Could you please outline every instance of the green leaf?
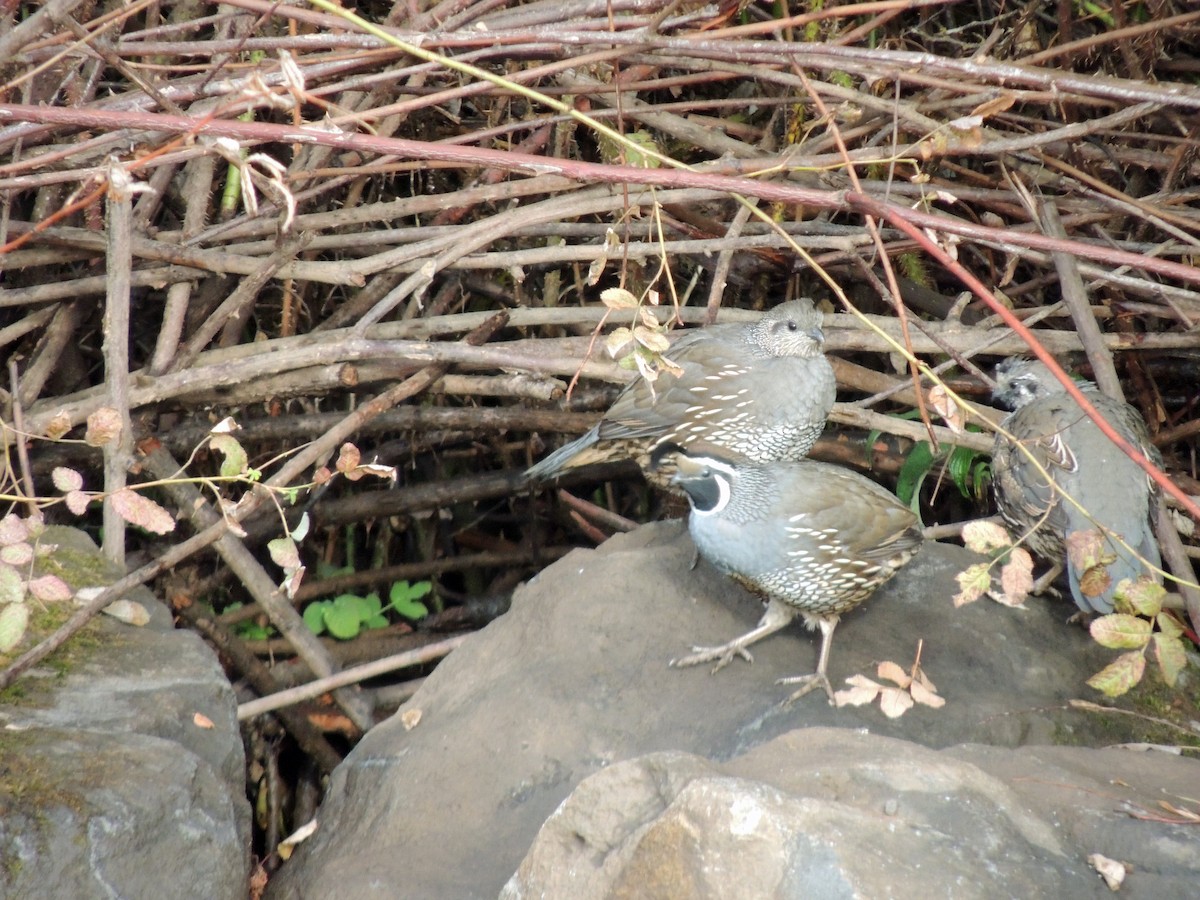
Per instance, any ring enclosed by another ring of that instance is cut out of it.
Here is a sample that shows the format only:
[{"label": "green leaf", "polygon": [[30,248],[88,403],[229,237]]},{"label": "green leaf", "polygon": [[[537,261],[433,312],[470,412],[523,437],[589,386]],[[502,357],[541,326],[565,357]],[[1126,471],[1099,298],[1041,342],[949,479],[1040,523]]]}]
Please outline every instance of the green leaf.
[{"label": "green leaf", "polygon": [[16,647],[25,634],[29,618],[29,607],[24,603],[11,603],[5,605],[0,611],[0,653],[6,653]]},{"label": "green leaf", "polygon": [[381,615],[377,615],[365,620],[362,624],[365,629],[374,630],[383,629],[390,625],[390,621]]},{"label": "green leaf", "polygon": [[254,641],[257,640],[266,640],[274,635],[274,629],[269,626],[265,626],[253,621],[239,623],[234,629],[234,632],[244,640]]},{"label": "green leaf", "polygon": [[600,297],[605,306],[613,310],[626,309],[636,309],[639,305],[638,298],[626,289],[618,287],[611,287],[601,292]]},{"label": "green leaf", "polygon": [[212,448],[222,454],[224,458],[220,467],[220,476],[228,478],[233,478],[243,474],[247,470],[248,458],[246,451],[233,435],[228,433],[211,435],[210,442]]},{"label": "green leaf", "polygon": [[25,598],[25,586],[24,581],[16,569],[0,562],[0,603],[19,603]]},{"label": "green leaf", "polygon": [[389,594],[391,608],[403,617],[415,620],[423,618],[428,615],[428,609],[425,604],[418,602],[418,598],[428,595],[432,589],[432,583],[428,581],[422,581],[411,584],[405,581],[400,581],[392,584]]},{"label": "green leaf", "polygon": [[324,621],[331,635],[336,638],[346,640],[356,637],[361,629],[362,620],[356,607],[352,604],[344,604],[340,606],[336,602],[325,610]]},{"label": "green leaf", "polygon": [[1125,693],[1140,681],[1144,673],[1145,660],[1141,652],[1124,653],[1108,666],[1086,681],[1088,685],[1110,697],[1116,697]]},{"label": "green leaf", "polygon": [[299,567],[300,563],[297,544],[289,537],[281,537],[270,540],[267,545],[270,557],[278,566],[286,571],[294,570]]},{"label": "green leaf", "polygon": [[901,468],[897,482],[896,493],[900,500],[906,505],[911,505],[919,491],[924,479],[932,468],[934,457],[930,444],[926,441],[920,441],[913,447]]},{"label": "green leaf", "polygon": [[392,584],[389,594],[389,598],[393,604],[421,598],[429,594],[432,589],[432,582],[427,580],[410,584],[406,581],[399,581]]},{"label": "green leaf", "polygon": [[1114,613],[1094,619],[1089,628],[1092,637],[1103,646],[1112,649],[1132,649],[1139,650],[1145,647],[1149,641],[1152,629],[1151,623],[1138,617],[1120,613]]},{"label": "green leaf", "polygon": [[1164,682],[1169,686],[1174,687],[1178,677],[1187,663],[1186,651],[1182,640],[1177,637],[1160,633],[1153,636],[1153,648]]},{"label": "green leaf", "polygon": [[991,469],[986,462],[981,462],[984,454],[966,447],[955,447],[949,455],[947,466],[953,482],[958,488],[962,496],[967,499],[981,499],[982,495],[980,491],[981,480],[977,470],[981,466]]},{"label": "green leaf", "polygon": [[1132,611],[1138,614],[1152,618],[1158,615],[1162,608],[1162,604],[1167,592],[1163,586],[1154,582],[1149,577],[1142,575],[1135,582],[1125,578],[1117,585],[1116,594],[1122,596]]},{"label": "green leaf", "polygon": [[381,613],[382,609],[382,602],[377,592],[373,592],[362,598],[363,602],[363,607],[369,615],[377,615]]},{"label": "green leaf", "polygon": [[310,630],[315,635],[321,635],[326,629],[324,617],[325,611],[331,605],[329,601],[318,601],[309,604],[305,609],[302,615],[303,620]]},{"label": "green leaf", "polygon": [[375,614],[377,610],[372,609],[368,601],[363,597],[352,594],[343,594],[336,597],[333,601],[333,607],[341,611],[355,616],[360,623]]},{"label": "green leaf", "polygon": [[1183,633],[1183,628],[1170,612],[1161,612],[1155,617],[1155,621],[1161,633],[1168,637],[1180,637]]}]

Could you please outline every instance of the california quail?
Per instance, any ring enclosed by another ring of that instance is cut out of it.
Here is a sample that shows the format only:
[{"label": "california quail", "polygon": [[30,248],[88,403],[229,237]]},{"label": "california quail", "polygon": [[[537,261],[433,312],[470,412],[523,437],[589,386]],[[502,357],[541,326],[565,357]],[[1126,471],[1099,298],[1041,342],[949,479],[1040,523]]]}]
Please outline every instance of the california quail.
[{"label": "california quail", "polygon": [[841,615],[859,605],[912,558],[923,542],[916,516],[891,493],[859,474],[837,466],[811,461],[736,464],[695,450],[675,453],[674,483],[687,492],[691,505],[688,528],[700,554],[717,568],[769,602],[757,628],[720,647],[693,647],[693,653],[670,663],[680,667],[715,661],[714,673],[729,663],[735,655],[753,661],[746,647],[785,627],[797,614],[823,635],[816,673],[779,682],[802,685],[789,699],[789,703],[820,685],[833,703],[833,692],[826,672],[832,636]]},{"label": "california quail", "polygon": [[653,384],[641,378],[624,389],[599,423],[584,435],[556,451],[526,471],[531,480],[546,480],[578,465],[634,457],[652,482],[666,487],[670,477],[669,467],[652,470],[648,461],[655,448],[669,442],[683,447],[700,439],[734,457],[760,461],[803,458],[820,435],[835,398],[836,385],[831,366],[822,351],[821,315],[809,299],[797,299],[774,307],[753,323],[716,325],[689,331],[673,343],[666,356],[683,370],[678,374],[664,372]]},{"label": "california quail", "polygon": [[[1001,424],[1032,455],[1062,489],[1087,510],[1086,515],[1055,491],[1021,449],[997,432],[993,454],[993,487],[999,510],[1013,531],[1037,554],[1054,562],[1060,572],[1067,540],[1075,533],[1099,530],[1112,560],[1107,575],[1081,572],[1067,559],[1070,589],[1078,608],[1085,613],[1111,613],[1115,588],[1124,578],[1135,579],[1144,569],[1133,554],[1112,537],[1114,532],[1156,568],[1160,565],[1159,551],[1152,532],[1152,487],[1145,473],[1099,430],[1042,362],[1011,358],[997,366],[994,399],[1013,410]],[[1096,410],[1125,438],[1159,466],[1162,460],[1150,441],[1144,421],[1131,406],[1103,395],[1089,382],[1079,384]]]}]

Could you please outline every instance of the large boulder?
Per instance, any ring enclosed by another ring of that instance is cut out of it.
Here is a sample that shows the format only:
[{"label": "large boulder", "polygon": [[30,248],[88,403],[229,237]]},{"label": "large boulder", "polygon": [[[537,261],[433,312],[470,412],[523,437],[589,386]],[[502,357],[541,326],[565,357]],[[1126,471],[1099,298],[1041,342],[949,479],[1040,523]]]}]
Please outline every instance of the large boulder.
[{"label": "large boulder", "polygon": [[[898,720],[885,719],[877,706],[832,708],[818,692],[785,709],[779,703],[790,693],[774,679],[812,671],[818,641],[798,625],[755,646],[753,665],[737,660],[714,677],[706,667],[672,670],[666,662],[692,645],[723,642],[754,625],[762,606],[704,563],[692,568],[693,548],[680,522],[652,524],[561,559],[516,593],[511,611],[476,635],[440,665],[399,714],[371,731],[334,773],[315,833],[271,881],[270,898],[495,897],[517,869],[543,823],[585,778],[624,760],[662,751],[690,754],[688,767],[732,760],[797,729],[832,726],[914,742],[912,779],[933,784],[946,756],[921,751],[979,742],[1006,748],[1065,742],[1096,746],[1109,740],[1108,724],[1066,706],[1068,699],[1085,694],[1084,679],[1110,658],[1080,628],[1064,624],[1069,605],[1035,601],[1024,611],[985,602],[954,609],[955,575],[975,559],[960,548],[930,544],[897,578],[841,623],[834,639],[830,670],[835,687],[854,672],[874,676],[876,661],[890,659],[907,668],[923,638],[922,664],[946,701],[942,709],[919,706]],[[809,778],[840,761],[837,741],[823,741],[820,756],[803,758]],[[1021,776],[1056,783],[1058,768],[1040,772],[1036,755]],[[654,805],[623,811],[635,822],[657,813]],[[1030,810],[1031,835],[1055,832]],[[848,806],[837,811],[846,828],[863,814]],[[914,833],[890,850],[919,852]],[[1020,793],[995,818],[1017,817]],[[1052,851],[1035,841],[1031,845],[1042,866]],[[923,795],[924,810],[938,806],[938,792]],[[1160,826],[1139,822],[1148,841]],[[1062,853],[1075,853],[1073,842],[1059,836]],[[936,839],[944,847],[955,839],[952,829]],[[945,804],[963,799],[948,790]],[[948,809],[938,821],[952,823]]]},{"label": "large boulder", "polygon": [[[245,796],[245,765],[233,691],[212,651],[194,633],[175,629],[168,609],[143,588],[129,594],[151,613],[149,624],[137,629],[101,615],[68,645],[57,669],[36,668],[19,681],[12,701],[0,713],[0,897],[132,898],[195,895],[245,900],[249,868],[250,809]],[[74,529],[50,528],[41,541],[58,546],[50,561],[74,584],[103,585],[121,574],[107,567],[87,535]]]},{"label": "large boulder", "polygon": [[842,729],[811,728],[792,731],[722,765],[688,754],[662,752],[619,763],[585,779],[550,818],[501,896],[505,900],[536,897],[596,900],[710,897],[783,898],[968,898],[1023,897],[1096,898],[1112,894],[1089,859],[1096,853],[1124,872],[1123,860],[1135,860],[1122,892],[1124,896],[1183,899],[1194,896],[1198,871],[1192,824],[1163,825],[1130,819],[1139,809],[1148,820],[1160,815],[1149,806],[1158,795],[1188,796],[1198,774],[1194,761],[1126,751],[1049,747],[1002,748],[968,745],[937,751],[910,742]]}]

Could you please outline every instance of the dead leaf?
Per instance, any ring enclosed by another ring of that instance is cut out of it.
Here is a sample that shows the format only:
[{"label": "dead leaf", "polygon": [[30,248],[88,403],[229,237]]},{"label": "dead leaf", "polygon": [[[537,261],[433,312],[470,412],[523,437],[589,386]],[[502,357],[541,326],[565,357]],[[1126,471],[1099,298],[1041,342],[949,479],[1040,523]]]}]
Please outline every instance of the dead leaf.
[{"label": "dead leaf", "polygon": [[965,413],[942,384],[932,386],[928,393],[928,399],[931,406],[943,419],[952,432],[956,434],[962,433],[965,425]]},{"label": "dead leaf", "polygon": [[886,679],[894,682],[902,688],[907,688],[911,680],[907,671],[894,662],[889,661],[885,661],[878,664],[877,671],[877,677]]},{"label": "dead leaf", "polygon": [[1115,891],[1119,890],[1131,868],[1125,863],[1108,858],[1098,853],[1088,855],[1087,861],[1101,876],[1110,890]]},{"label": "dead leaf", "polygon": [[411,708],[404,711],[401,715],[401,722],[406,731],[410,731],[418,725],[421,720],[423,712],[420,708]]},{"label": "dead leaf", "polygon": [[907,691],[900,688],[886,688],[881,692],[880,701],[881,709],[888,718],[898,718],[914,706],[914,699]]}]

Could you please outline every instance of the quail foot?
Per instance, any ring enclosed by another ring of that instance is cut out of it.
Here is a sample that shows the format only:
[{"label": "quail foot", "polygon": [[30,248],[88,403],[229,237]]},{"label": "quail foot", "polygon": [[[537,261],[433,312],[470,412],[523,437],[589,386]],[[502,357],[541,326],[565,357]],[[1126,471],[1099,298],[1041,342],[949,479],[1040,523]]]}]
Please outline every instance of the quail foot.
[{"label": "quail foot", "polygon": [[525,473],[533,481],[546,481],[571,468],[595,462],[634,458],[653,483],[668,488],[671,474],[669,463],[652,468],[649,461],[654,449],[669,443],[685,447],[699,440],[734,457],[760,461],[804,458],[821,433],[835,398],[836,384],[831,365],[823,353],[822,317],[809,299],[798,299],[778,305],[750,324],[724,324],[689,330],[673,343],[666,355],[679,369],[662,373],[653,384],[640,378],[624,389],[599,423],[584,435],[546,457]]},{"label": "quail foot", "polygon": [[[1017,539],[1024,537],[1031,550],[1059,568],[1066,564],[1072,597],[1083,615],[1112,612],[1114,592],[1122,579],[1136,579],[1140,573],[1152,574],[1137,558],[1137,554],[1157,568],[1161,561],[1152,528],[1154,490],[1145,473],[1115,445],[1079,407],[1042,361],[1010,359],[997,366],[995,400],[1013,410],[1001,425],[1022,447],[997,432],[993,454],[993,488],[998,508]],[[1103,395],[1089,382],[1079,384],[1092,404],[1118,432],[1159,466],[1161,457],[1151,443],[1144,422],[1131,406]],[[1069,542],[1098,538],[1101,563],[1082,571],[1067,551]],[[1087,511],[1081,512],[1048,483],[1039,466]]]},{"label": "quail foot", "polygon": [[753,661],[747,647],[787,626],[797,615],[823,635],[815,673],[780,681],[800,686],[785,702],[789,703],[819,687],[834,702],[827,671],[832,636],[841,615],[855,608],[913,558],[923,540],[915,515],[888,491],[863,476],[841,467],[809,460],[765,463],[737,462],[695,447],[691,452],[667,446],[661,454],[674,456],[673,482],[687,493],[692,508],[687,527],[701,555],[716,567],[768,601],[765,613],[756,628],[728,643],[713,647],[693,647],[692,654],[671,661],[676,668],[715,661],[714,673],[738,656]]}]

